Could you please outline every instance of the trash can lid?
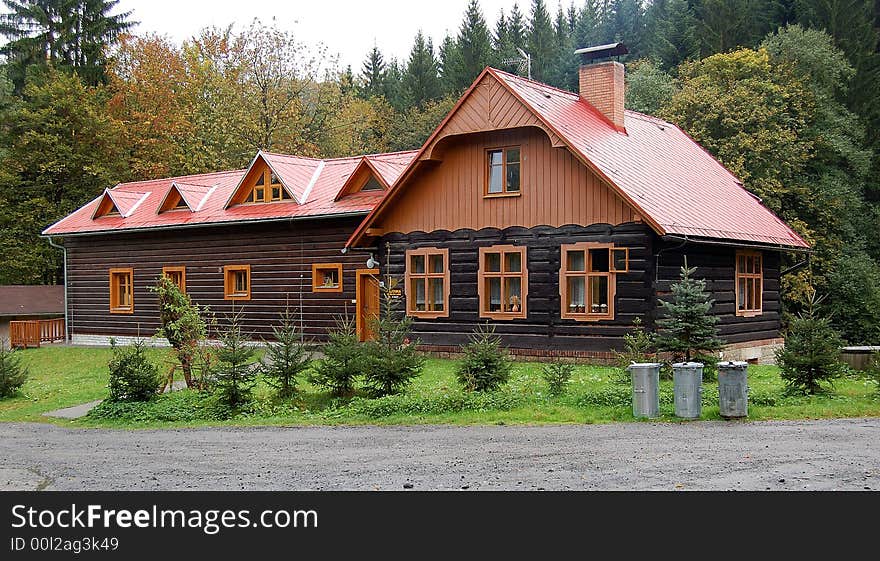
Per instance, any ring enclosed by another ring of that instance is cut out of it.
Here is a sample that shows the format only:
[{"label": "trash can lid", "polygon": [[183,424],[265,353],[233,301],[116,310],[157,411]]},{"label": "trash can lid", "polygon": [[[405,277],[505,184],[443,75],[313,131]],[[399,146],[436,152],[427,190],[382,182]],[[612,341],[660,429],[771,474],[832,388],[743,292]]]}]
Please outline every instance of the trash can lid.
[{"label": "trash can lid", "polygon": [[684,362],[680,363],[674,363],[672,368],[703,368],[705,364],[697,362]]},{"label": "trash can lid", "polygon": [[626,368],[629,369],[633,368],[640,369],[658,368],[662,365],[659,363],[637,363],[633,362]]},{"label": "trash can lid", "polygon": [[747,367],[749,364],[745,361],[723,361],[718,363],[717,367]]}]

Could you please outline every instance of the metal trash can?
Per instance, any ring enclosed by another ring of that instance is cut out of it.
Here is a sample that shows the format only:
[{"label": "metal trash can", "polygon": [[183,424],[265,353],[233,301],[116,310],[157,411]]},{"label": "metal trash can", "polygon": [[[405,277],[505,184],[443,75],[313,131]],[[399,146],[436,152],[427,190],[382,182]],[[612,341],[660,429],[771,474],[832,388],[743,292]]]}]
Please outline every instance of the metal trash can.
[{"label": "metal trash can", "polygon": [[650,418],[659,416],[659,373],[661,365],[657,363],[633,363],[626,368],[632,374],[632,396],[633,416],[638,417],[645,417]]},{"label": "metal trash can", "polygon": [[718,363],[719,413],[724,418],[735,418],[748,417],[748,398],[747,371],[748,363],[743,361],[727,361]]},{"label": "metal trash can", "polygon": [[695,362],[673,363],[674,404],[675,415],[682,418],[693,419],[699,418],[701,414],[701,405],[703,364]]}]

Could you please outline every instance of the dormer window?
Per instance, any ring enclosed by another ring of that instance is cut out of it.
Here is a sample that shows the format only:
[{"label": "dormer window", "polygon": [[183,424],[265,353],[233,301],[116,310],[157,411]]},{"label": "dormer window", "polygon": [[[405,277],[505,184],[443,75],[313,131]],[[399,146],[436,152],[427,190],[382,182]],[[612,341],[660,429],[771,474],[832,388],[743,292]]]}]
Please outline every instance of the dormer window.
[{"label": "dormer window", "polygon": [[259,203],[288,200],[292,199],[290,195],[283,186],[280,180],[275,173],[270,170],[267,166],[257,178],[253,186],[244,201],[246,203]]},{"label": "dormer window", "polygon": [[378,191],[384,190],[380,183],[376,179],[376,178],[371,176],[370,178],[364,185],[361,189],[361,191],[375,191],[380,190]]}]

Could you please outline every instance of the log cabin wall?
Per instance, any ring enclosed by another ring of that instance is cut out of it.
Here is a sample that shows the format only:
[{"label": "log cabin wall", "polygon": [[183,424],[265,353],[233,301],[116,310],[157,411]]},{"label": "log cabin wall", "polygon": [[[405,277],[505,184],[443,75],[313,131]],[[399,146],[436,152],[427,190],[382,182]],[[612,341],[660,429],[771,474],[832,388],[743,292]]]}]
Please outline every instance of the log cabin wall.
[{"label": "log cabin wall", "polygon": [[735,306],[736,248],[731,246],[688,243],[682,246],[680,241],[658,242],[656,246],[659,254],[656,258],[657,270],[654,283],[656,298],[666,299],[670,296],[671,285],[678,280],[686,255],[688,267],[696,267],[695,278],[706,280],[707,289],[715,300],[711,313],[720,317],[719,330],[722,339],[731,344],[775,339],[781,336],[780,281],[780,254],[775,251],[762,251],[763,271],[762,302],[762,314],[752,317],[737,316]]},{"label": "log cabin wall", "polygon": [[[403,287],[406,250],[427,247],[447,248],[449,252],[450,292],[448,318],[416,319],[413,324],[413,333],[424,345],[450,348],[466,343],[471,332],[487,320],[479,318],[478,282],[479,248],[501,244],[527,247],[526,264],[528,275],[527,318],[490,321],[507,346],[518,349],[551,349],[564,351],[606,353],[622,347],[622,336],[630,330],[635,317],[650,317],[653,299],[653,244],[656,237],[646,224],[632,222],[620,225],[594,224],[586,227],[571,225],[557,227],[461,229],[454,231],[395,233],[384,236],[379,248],[382,275],[388,274]],[[559,276],[561,245],[577,242],[612,243],[616,246],[629,248],[630,272],[616,274],[615,319],[595,322],[583,322],[560,318]]]},{"label": "log cabin wall", "polygon": [[[335,325],[335,317],[347,313],[354,319],[355,270],[364,268],[368,254],[361,252],[340,253],[345,241],[363,217],[219,226],[138,233],[71,237],[65,240],[68,256],[69,320],[73,334],[152,337],[158,327],[157,297],[148,289],[154,285],[164,266],[186,266],[186,292],[195,302],[210,309],[221,322],[234,308],[243,312],[243,329],[257,338],[271,336],[271,327],[279,323],[279,315],[288,303],[298,323],[302,321],[306,338],[325,341],[327,329]],[[133,314],[110,314],[109,273],[110,268],[133,268]],[[224,265],[251,265],[251,299],[246,301],[224,300]],[[312,267],[313,263],[341,263],[343,267],[342,292],[312,292]]]}]

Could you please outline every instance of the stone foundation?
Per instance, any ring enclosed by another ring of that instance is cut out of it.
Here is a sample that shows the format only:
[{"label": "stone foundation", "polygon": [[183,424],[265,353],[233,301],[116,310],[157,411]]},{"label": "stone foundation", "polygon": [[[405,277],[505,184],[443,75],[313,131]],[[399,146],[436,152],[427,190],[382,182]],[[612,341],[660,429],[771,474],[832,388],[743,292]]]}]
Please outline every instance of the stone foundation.
[{"label": "stone foundation", "polygon": [[770,339],[744,342],[725,346],[722,352],[722,360],[745,361],[754,364],[771,365],[776,363],[775,358],[775,351],[783,346],[784,342],[783,338]]}]

